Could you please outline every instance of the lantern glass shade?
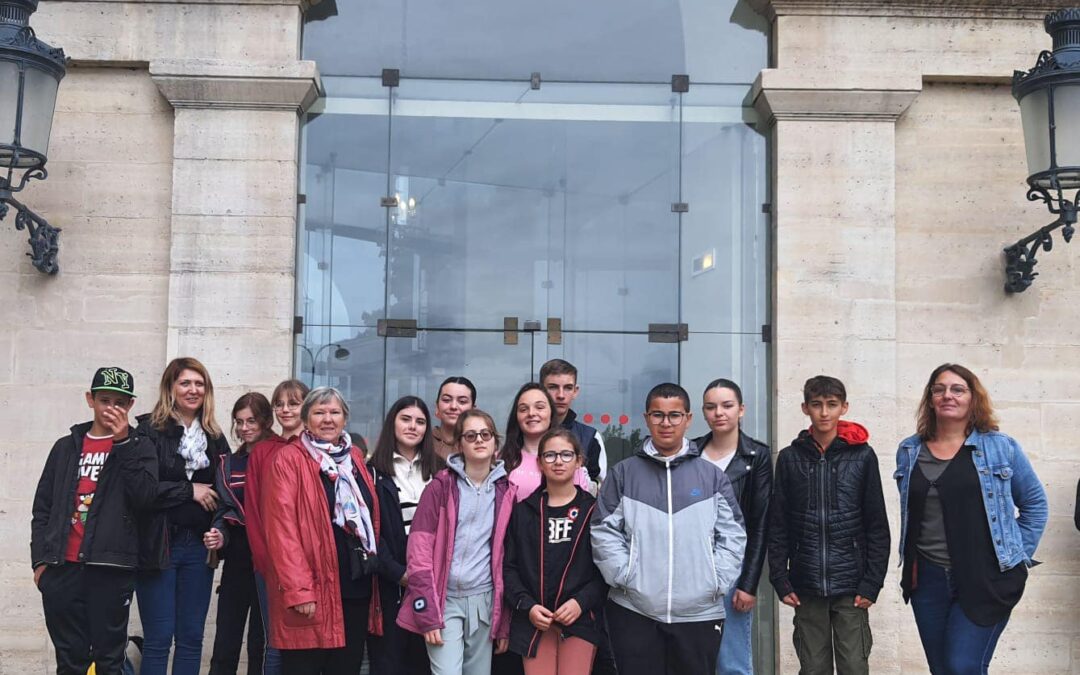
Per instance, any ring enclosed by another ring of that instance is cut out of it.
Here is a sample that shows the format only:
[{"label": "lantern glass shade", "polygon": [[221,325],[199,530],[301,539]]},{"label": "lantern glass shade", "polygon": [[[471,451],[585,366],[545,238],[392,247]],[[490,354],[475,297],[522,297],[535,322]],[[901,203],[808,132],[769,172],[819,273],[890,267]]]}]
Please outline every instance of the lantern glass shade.
[{"label": "lantern glass shade", "polygon": [[[1080,118],[1073,112],[1080,109],[1080,82],[1058,84],[1032,91],[1019,100],[1030,183],[1036,186],[1049,189],[1056,187],[1067,189],[1080,188]],[[1051,104],[1054,112],[1054,133],[1052,138],[1050,126]]]},{"label": "lantern glass shade", "polygon": [[1076,113],[1080,108],[1080,82],[1070,84],[1063,84],[1053,87],[1053,102],[1055,113],[1055,143],[1059,183],[1064,188],[1073,188],[1080,187],[1080,117]]},{"label": "lantern glass shade", "polygon": [[[0,61],[0,146],[0,163],[2,167],[27,168],[37,165],[47,153],[59,81],[52,73],[29,64],[23,64],[7,59]],[[21,127],[18,113],[20,86],[22,90],[22,104]],[[20,152],[26,149],[41,156]]]},{"label": "lantern glass shade", "polygon": [[1034,90],[1019,100],[1029,176],[1046,172],[1050,167],[1050,154],[1049,117],[1047,89]]},{"label": "lantern glass shade", "polygon": [[[52,73],[28,65],[25,71],[25,79],[21,136],[21,146],[34,151],[43,156],[47,156],[59,81]],[[34,161],[30,162],[21,166],[33,165]]]}]

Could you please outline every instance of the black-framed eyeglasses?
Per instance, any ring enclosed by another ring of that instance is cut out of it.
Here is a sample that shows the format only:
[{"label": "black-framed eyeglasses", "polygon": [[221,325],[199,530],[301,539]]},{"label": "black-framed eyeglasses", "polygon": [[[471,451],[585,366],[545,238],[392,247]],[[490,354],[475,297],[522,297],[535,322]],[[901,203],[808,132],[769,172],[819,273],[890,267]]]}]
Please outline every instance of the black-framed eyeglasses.
[{"label": "black-framed eyeglasses", "polygon": [[572,463],[576,457],[576,453],[571,450],[564,450],[562,451],[551,451],[543,452],[540,456],[543,461],[548,464],[554,464],[558,460],[564,463]]},{"label": "black-framed eyeglasses", "polygon": [[681,423],[687,418],[687,413],[680,411],[674,411],[666,413],[659,411],[653,411],[646,414],[651,423],[658,425],[662,424],[666,420],[673,426]]},{"label": "black-framed eyeglasses", "polygon": [[930,391],[933,397],[943,397],[947,391],[955,397],[960,397],[970,392],[970,389],[965,386],[957,384],[947,386],[940,384],[931,386]]},{"label": "black-framed eyeglasses", "polygon": [[490,441],[495,436],[489,429],[484,429],[479,431],[469,431],[462,433],[462,439],[468,443],[475,443],[478,438],[484,442]]}]

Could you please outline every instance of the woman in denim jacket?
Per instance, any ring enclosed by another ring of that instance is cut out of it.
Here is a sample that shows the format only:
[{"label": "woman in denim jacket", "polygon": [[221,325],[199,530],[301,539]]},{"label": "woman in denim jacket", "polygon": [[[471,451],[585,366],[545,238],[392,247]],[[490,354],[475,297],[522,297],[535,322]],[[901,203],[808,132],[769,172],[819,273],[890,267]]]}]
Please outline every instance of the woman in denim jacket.
[{"label": "woman in denim jacket", "polygon": [[1029,568],[1037,564],[1033,556],[1048,519],[1047,494],[1017,441],[999,431],[988,394],[971,370],[956,364],[943,364],[932,372],[919,405],[917,434],[901,442],[897,454],[896,478],[901,498],[900,552],[903,570],[901,584],[905,601],[910,601],[930,670],[935,675],[987,674],[996,644],[1023,592]]}]

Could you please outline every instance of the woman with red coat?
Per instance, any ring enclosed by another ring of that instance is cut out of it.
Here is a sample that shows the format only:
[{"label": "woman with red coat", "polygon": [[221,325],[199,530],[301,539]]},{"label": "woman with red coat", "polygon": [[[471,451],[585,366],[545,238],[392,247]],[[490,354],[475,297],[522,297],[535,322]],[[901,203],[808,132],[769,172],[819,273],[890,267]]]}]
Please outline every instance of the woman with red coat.
[{"label": "woman with red coat", "polygon": [[308,393],[300,412],[306,429],[276,453],[267,469],[267,479],[274,487],[262,494],[262,516],[270,563],[268,567],[269,643],[281,651],[284,675],[354,675],[359,669],[368,632],[381,635],[381,615],[376,577],[380,515],[372,480],[360,452],[353,448],[345,429],[349,407],[338,390],[323,386]]}]

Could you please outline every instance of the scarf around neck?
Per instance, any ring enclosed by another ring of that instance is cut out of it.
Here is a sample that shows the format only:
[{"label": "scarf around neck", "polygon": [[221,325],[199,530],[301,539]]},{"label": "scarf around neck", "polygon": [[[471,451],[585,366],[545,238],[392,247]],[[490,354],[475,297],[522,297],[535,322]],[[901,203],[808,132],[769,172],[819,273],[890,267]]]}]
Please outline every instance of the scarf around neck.
[{"label": "scarf around neck", "polygon": [[185,471],[188,479],[191,479],[195,471],[208,467],[210,462],[207,453],[208,442],[205,432],[202,427],[200,419],[196,417],[189,426],[183,425],[184,431],[177,451],[185,461]]},{"label": "scarf around neck", "polygon": [[351,439],[347,434],[343,433],[336,444],[320,440],[306,430],[300,434],[301,442],[311,457],[319,466],[320,472],[330,480],[333,487],[335,500],[334,511],[334,523],[347,533],[359,539],[366,552],[370,554],[376,554],[376,538],[368,506],[365,502],[354,475],[351,453],[352,446]]}]

